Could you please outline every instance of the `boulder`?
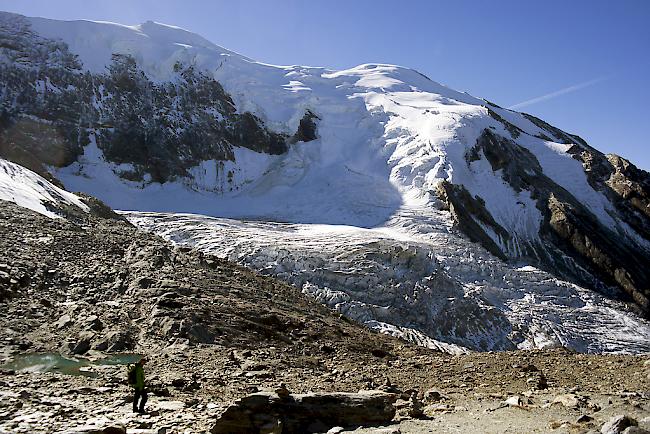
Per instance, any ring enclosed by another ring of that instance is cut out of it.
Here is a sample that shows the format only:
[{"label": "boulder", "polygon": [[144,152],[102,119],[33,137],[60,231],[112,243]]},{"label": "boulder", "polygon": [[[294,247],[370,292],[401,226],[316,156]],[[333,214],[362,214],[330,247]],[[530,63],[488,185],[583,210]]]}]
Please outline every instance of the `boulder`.
[{"label": "boulder", "polygon": [[582,401],[577,395],[573,394],[565,394],[556,396],[553,400],[551,404],[560,404],[568,408],[577,408],[581,405]]},{"label": "boulder", "polygon": [[77,340],[69,344],[69,349],[72,354],[80,355],[85,353],[90,349],[92,340],[95,335],[91,332],[83,332],[79,334],[79,335]]},{"label": "boulder", "polygon": [[58,329],[60,329],[66,327],[72,323],[73,322],[69,314],[65,314],[60,317],[56,323],[55,323]]},{"label": "boulder", "polygon": [[131,350],[135,347],[135,342],[132,333],[128,331],[117,330],[108,333],[106,337],[107,349],[108,352],[118,352],[127,350]]},{"label": "boulder", "polygon": [[580,423],[578,424],[584,423],[588,423],[594,420],[594,418],[588,415],[581,415],[581,416],[577,418],[576,423]]},{"label": "boulder", "polygon": [[397,398],[394,394],[377,391],[361,391],[357,393],[325,393],[291,394],[283,398],[272,392],[262,392],[249,395],[236,401],[228,407],[218,419],[212,429],[213,434],[237,432],[266,432],[299,433],[325,432],[336,426],[357,426],[372,425],[390,422],[396,414],[393,405]]},{"label": "boulder", "polygon": [[504,401],[503,401],[502,405],[515,407],[519,407],[523,406],[527,404],[526,400],[520,396],[516,395],[508,398]]},{"label": "boulder", "polygon": [[436,389],[428,389],[424,394],[424,401],[428,403],[436,403],[446,398]]},{"label": "boulder", "polygon": [[181,295],[175,292],[166,292],[157,298],[156,305],[164,308],[173,309],[181,309],[186,303],[181,296]]},{"label": "boulder", "polygon": [[274,391],[280,398],[281,399],[286,399],[290,398],[290,392],[284,383],[281,383],[278,388],[277,387]]},{"label": "boulder", "polygon": [[622,434],[650,434],[650,431],[644,429],[637,426],[630,426],[623,431]]},{"label": "boulder", "polygon": [[84,325],[86,329],[94,331],[100,331],[104,328],[102,321],[95,315],[91,315],[85,319],[84,320]]},{"label": "boulder", "polygon": [[180,388],[179,389],[184,387],[188,384],[188,380],[184,378],[178,377],[180,378],[176,378],[171,381],[171,385],[176,388]]},{"label": "boulder", "polygon": [[126,434],[126,430],[123,426],[119,425],[112,425],[99,429],[92,429],[85,431],[83,431],[87,434]]},{"label": "boulder", "polygon": [[629,427],[637,426],[638,425],[636,420],[625,415],[616,415],[609,419],[601,428],[601,434],[618,434],[623,432]]},{"label": "boulder", "polygon": [[214,333],[208,330],[205,325],[199,322],[196,322],[192,319],[185,319],[180,322],[179,331],[180,335],[184,337],[189,339],[191,343],[199,343],[210,344],[214,343],[215,337]]}]

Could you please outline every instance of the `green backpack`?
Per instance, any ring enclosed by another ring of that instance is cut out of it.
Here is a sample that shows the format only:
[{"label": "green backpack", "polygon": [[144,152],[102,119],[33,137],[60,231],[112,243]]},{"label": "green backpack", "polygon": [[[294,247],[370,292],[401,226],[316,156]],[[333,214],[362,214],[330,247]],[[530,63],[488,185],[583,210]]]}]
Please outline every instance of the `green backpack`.
[{"label": "green backpack", "polygon": [[134,364],[130,364],[132,365],[128,365],[127,369],[128,379],[128,384],[131,385],[135,385],[137,381],[136,376],[136,365]]}]

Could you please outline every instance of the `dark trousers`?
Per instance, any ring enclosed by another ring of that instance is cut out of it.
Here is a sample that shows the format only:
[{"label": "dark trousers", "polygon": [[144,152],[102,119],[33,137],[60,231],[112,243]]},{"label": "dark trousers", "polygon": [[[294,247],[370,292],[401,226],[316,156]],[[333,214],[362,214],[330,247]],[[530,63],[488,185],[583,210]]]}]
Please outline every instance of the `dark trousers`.
[{"label": "dark trousers", "polygon": [[[134,388],[133,410],[134,412],[138,411],[143,412],[144,410],[145,405],[148,399],[146,390],[144,389],[141,390],[136,388],[135,390]],[[139,408],[138,405],[138,401],[140,401],[139,404]]]}]

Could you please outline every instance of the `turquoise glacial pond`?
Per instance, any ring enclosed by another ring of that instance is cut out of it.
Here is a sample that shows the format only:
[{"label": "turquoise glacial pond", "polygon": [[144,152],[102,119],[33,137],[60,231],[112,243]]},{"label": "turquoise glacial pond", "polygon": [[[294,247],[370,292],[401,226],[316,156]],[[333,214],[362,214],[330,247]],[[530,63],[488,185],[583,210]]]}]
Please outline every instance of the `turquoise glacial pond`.
[{"label": "turquoise glacial pond", "polygon": [[131,353],[113,354],[100,359],[90,359],[79,357],[67,357],[57,353],[30,353],[16,356],[9,362],[1,366],[2,369],[13,370],[19,372],[56,372],[67,375],[82,375],[94,377],[98,375],[91,367],[106,366],[125,365],[137,362],[143,355]]}]

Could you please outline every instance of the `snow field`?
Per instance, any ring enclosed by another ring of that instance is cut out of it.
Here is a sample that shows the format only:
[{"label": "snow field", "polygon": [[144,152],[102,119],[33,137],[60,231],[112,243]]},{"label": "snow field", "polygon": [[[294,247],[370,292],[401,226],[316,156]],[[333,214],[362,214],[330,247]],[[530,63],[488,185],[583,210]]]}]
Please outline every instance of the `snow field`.
[{"label": "snow field", "polygon": [[55,186],[41,176],[19,165],[0,158],[0,200],[10,201],[18,205],[32,210],[51,218],[61,218],[55,210],[63,206],[73,206],[87,212],[89,208],[77,196]]}]

